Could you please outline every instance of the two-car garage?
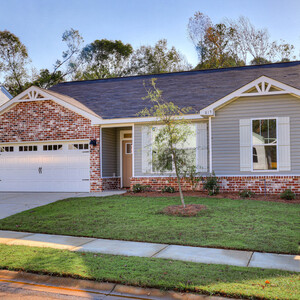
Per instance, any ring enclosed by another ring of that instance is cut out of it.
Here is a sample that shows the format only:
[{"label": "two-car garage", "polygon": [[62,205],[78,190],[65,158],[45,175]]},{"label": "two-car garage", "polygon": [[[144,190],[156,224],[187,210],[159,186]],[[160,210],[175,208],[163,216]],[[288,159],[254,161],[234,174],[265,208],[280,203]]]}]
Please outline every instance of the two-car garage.
[{"label": "two-car garage", "polygon": [[0,144],[0,191],[11,192],[90,192],[90,153],[88,141],[75,141],[23,143]]}]

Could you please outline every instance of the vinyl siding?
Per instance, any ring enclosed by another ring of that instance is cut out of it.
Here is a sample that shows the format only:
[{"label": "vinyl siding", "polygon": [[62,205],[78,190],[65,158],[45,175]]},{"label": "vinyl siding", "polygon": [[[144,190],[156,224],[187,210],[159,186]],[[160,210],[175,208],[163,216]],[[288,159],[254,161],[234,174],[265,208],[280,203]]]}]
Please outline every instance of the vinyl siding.
[{"label": "vinyl siding", "polygon": [[121,127],[117,128],[102,128],[102,177],[109,177],[120,176],[120,130],[131,130],[131,127]]},{"label": "vinyl siding", "polygon": [[[134,130],[134,176],[167,176],[171,175],[173,176],[175,174],[165,174],[155,173],[147,172],[149,173],[142,172],[142,127],[148,125],[136,125],[135,123]],[[207,160],[208,160],[207,165],[209,170],[209,149],[208,151],[208,155]],[[207,133],[207,139],[208,137],[208,131]],[[208,146],[209,148],[209,143]]]},{"label": "vinyl siding", "polygon": [[114,128],[103,128],[102,131],[102,176],[105,177],[110,177],[117,176],[118,171],[117,164],[117,130]]},{"label": "vinyl siding", "polygon": [[[290,174],[300,174],[300,99],[290,95],[280,95],[276,96],[252,97],[239,98],[216,112],[216,116],[212,120],[212,169],[219,175],[267,175]],[[291,171],[281,172],[240,172],[240,152],[239,129],[239,120],[247,118],[263,118],[265,117],[290,117],[291,151]]]}]

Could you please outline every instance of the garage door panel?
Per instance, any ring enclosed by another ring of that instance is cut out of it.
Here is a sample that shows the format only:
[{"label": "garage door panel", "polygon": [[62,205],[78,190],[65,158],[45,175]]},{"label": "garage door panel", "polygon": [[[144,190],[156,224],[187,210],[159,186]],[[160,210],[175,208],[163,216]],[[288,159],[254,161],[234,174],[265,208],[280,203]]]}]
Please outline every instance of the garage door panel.
[{"label": "garage door panel", "polygon": [[[41,144],[38,148],[38,151],[24,152],[16,151],[12,153],[0,153],[0,191],[20,191],[53,192],[90,192],[90,155],[89,151],[69,150],[66,142],[62,150],[50,151],[43,151]],[[15,147],[17,151],[19,147]]]}]

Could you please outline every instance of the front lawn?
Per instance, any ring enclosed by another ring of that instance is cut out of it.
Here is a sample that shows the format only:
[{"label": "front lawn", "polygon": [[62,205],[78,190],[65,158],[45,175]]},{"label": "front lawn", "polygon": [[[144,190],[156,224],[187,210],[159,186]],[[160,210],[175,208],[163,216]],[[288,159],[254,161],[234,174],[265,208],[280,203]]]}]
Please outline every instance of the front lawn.
[{"label": "front lawn", "polygon": [[80,236],[152,242],[161,243],[240,249],[282,253],[298,253],[299,231],[299,219],[300,205],[249,200],[240,200],[186,197],[186,203],[204,204],[209,209],[201,211],[196,217],[184,217],[163,215],[159,212],[167,206],[181,203],[178,197],[146,198],[142,197],[120,196],[111,197],[103,197],[71,198],[20,213],[0,221],[0,229]]},{"label": "front lawn", "polygon": [[237,298],[260,299],[299,299],[300,277],[297,273],[275,270],[267,270],[220,265],[210,265],[161,259],[118,256],[89,253],[82,253],[46,248],[37,248],[33,247],[0,245],[0,269],[19,270],[54,275],[113,282],[144,287],[153,287],[168,290],[189,291],[213,295],[221,295]]}]

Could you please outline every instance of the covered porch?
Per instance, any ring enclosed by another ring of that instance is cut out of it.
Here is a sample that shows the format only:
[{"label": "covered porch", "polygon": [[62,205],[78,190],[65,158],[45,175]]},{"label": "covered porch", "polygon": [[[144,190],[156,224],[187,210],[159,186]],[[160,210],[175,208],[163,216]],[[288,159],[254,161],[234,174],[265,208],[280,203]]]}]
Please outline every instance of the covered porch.
[{"label": "covered porch", "polygon": [[101,174],[102,190],[110,190],[115,189],[130,188],[130,180],[133,175],[133,125],[129,126],[109,127],[101,127],[101,146],[100,150],[101,160]]}]

